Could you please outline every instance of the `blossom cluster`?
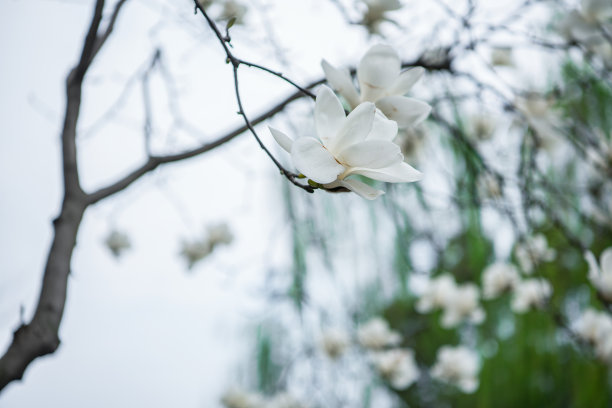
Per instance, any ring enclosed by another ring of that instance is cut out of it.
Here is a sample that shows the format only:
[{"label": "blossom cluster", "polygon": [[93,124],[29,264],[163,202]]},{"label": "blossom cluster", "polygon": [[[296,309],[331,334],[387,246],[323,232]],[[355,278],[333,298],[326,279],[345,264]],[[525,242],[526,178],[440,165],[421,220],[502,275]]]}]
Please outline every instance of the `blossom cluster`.
[{"label": "blossom cluster", "polygon": [[285,392],[277,394],[271,397],[267,397],[259,393],[246,391],[238,388],[231,388],[224,393],[221,399],[223,406],[227,408],[306,408],[306,405],[303,404],[291,394]]},{"label": "blossom cluster", "polygon": [[192,268],[197,262],[203,259],[212,253],[214,249],[220,245],[229,245],[233,240],[233,236],[227,224],[223,223],[208,226],[203,237],[195,240],[184,240],[182,243],[181,254],[187,262],[188,268]]},{"label": "blossom cluster", "polygon": [[[412,349],[401,346],[403,339],[400,333],[390,328],[388,322],[380,317],[375,317],[360,325],[357,331],[357,344],[367,352],[370,363],[380,377],[396,390],[403,390],[408,388],[418,380],[421,372],[416,362],[415,354]],[[454,347],[444,346],[438,352],[437,359],[430,371],[431,376],[440,381],[456,386],[464,392],[472,393],[477,388],[479,367],[478,357],[475,352],[463,346]],[[336,328],[324,330],[321,344],[324,352],[332,359],[336,360],[350,345],[350,337],[347,333]]]},{"label": "blossom cluster", "polygon": [[318,137],[304,136],[294,140],[279,130],[270,127],[270,132],[280,146],[290,154],[294,165],[299,172],[310,180],[311,185],[328,189],[345,188],[367,199],[375,199],[384,192],[351,176],[363,176],[373,180],[395,183],[418,181],[422,174],[405,162],[399,145],[394,142],[400,128],[415,126],[427,117],[432,108],[426,103],[404,96],[425,71],[420,67],[401,72],[401,61],[394,49],[386,45],[375,45],[369,49],[359,64],[357,71],[359,90],[354,87],[350,73],[336,68],[323,59],[322,66],[329,83],[344,99],[352,111],[346,116],[343,104],[330,88],[322,86],[317,95],[314,112],[315,129]]}]

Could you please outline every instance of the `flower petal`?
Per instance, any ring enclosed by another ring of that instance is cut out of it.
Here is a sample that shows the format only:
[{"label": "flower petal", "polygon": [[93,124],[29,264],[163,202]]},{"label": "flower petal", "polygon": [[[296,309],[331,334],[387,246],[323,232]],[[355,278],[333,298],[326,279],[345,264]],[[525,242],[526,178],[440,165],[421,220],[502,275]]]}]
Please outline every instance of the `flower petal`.
[{"label": "flower petal", "polygon": [[600,263],[601,273],[604,274],[612,274],[612,247],[610,247],[603,251],[600,257]]},{"label": "flower petal", "polygon": [[324,146],[328,146],[338,133],[344,124],[346,117],[341,103],[331,89],[326,86],[322,86],[316,97],[315,110],[315,125],[317,133]]},{"label": "flower petal", "polygon": [[381,111],[377,109],[371,130],[367,137],[368,140],[376,139],[392,141],[397,135],[398,131],[398,127],[397,122],[387,119]]},{"label": "flower petal", "polygon": [[293,145],[293,140],[285,134],[282,132],[269,126],[268,129],[269,127],[270,132],[278,144],[286,151],[290,153],[291,153],[292,143]]},{"label": "flower petal", "polygon": [[335,68],[324,59],[323,58],[321,65],[328,82],[332,88],[345,98],[347,102],[351,105],[351,108],[355,108],[360,102],[360,98],[349,73],[345,71]]},{"label": "flower petal", "polygon": [[377,101],[376,105],[386,116],[388,118],[397,122],[400,128],[404,128],[416,125],[424,120],[428,116],[431,111],[431,106],[424,102],[419,100],[402,96],[387,96]]},{"label": "flower petal", "polygon": [[386,88],[390,87],[396,80],[399,75],[401,67],[401,62],[398,55],[393,48],[387,45],[378,44],[371,47],[360,61],[357,71],[361,94],[361,100],[374,102],[379,98],[384,95]]},{"label": "flower petal", "polygon": [[358,167],[350,169],[349,174],[358,174],[377,180],[394,183],[403,182],[414,182],[420,180],[422,177],[422,173],[412,167],[405,162],[401,162],[384,168],[375,169]]},{"label": "flower petal", "polygon": [[426,70],[422,67],[415,67],[402,72],[399,76],[395,82],[391,86],[387,91],[387,95],[405,95],[412,87],[416,82],[418,82],[423,75]]},{"label": "flower petal", "polygon": [[373,200],[384,193],[384,191],[376,189],[358,180],[350,179],[352,180],[339,180],[339,184],[354,192],[364,198],[369,200]]},{"label": "flower petal", "polygon": [[377,169],[390,166],[404,160],[399,146],[389,141],[383,140],[366,140],[366,141],[351,145],[338,154],[338,159],[349,167],[361,167],[373,169]]},{"label": "flower petal", "polygon": [[376,111],[376,107],[373,103],[365,102],[359,105],[347,116],[343,126],[336,136],[327,147],[334,154],[353,144],[363,141],[371,131]]},{"label": "flower petal", "polygon": [[338,175],[344,171],[344,167],[338,164],[330,152],[324,148],[318,140],[310,137],[303,137],[295,140],[292,147],[291,154],[295,167],[303,174],[314,181],[321,184],[330,183],[336,179]]}]

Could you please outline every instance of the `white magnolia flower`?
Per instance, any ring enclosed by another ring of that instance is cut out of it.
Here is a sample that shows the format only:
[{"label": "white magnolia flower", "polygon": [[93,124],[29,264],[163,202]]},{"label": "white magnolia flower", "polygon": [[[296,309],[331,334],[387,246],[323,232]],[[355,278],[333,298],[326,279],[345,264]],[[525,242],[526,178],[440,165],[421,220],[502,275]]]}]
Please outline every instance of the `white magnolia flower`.
[{"label": "white magnolia flower", "polygon": [[569,41],[573,40],[589,44],[599,43],[606,40],[602,33],[601,25],[609,21],[612,17],[612,3],[608,0],[583,0],[581,4],[581,8],[577,10],[573,10],[562,19],[558,27],[561,34]]},{"label": "white magnolia flower", "polygon": [[512,48],[508,47],[494,47],[491,52],[491,64],[495,66],[507,66],[509,67],[514,66],[513,55]]},{"label": "white magnolia flower", "polygon": [[443,274],[429,281],[423,293],[417,302],[416,309],[419,313],[427,313],[437,308],[444,307],[446,300],[454,294],[457,288],[453,277],[448,274]]},{"label": "white magnolia flower", "polygon": [[219,17],[220,20],[229,20],[235,18],[234,24],[244,24],[244,18],[248,10],[248,8],[242,4],[236,1],[232,0],[226,0],[223,4],[223,8]]},{"label": "white magnolia flower", "polygon": [[393,388],[400,390],[406,389],[418,379],[419,375],[419,370],[415,361],[413,350],[407,349],[392,349],[385,351],[377,352],[372,356],[374,366],[380,375],[390,383]]},{"label": "white magnolia flower", "polygon": [[221,402],[225,408],[266,408],[265,398],[261,395],[257,393],[248,392],[237,388],[232,388],[225,392],[221,398]]},{"label": "white magnolia flower", "polygon": [[539,263],[554,261],[557,252],[549,247],[545,236],[541,234],[537,234],[529,238],[525,242],[517,244],[515,251],[516,258],[523,272],[527,274],[531,274]]},{"label": "white magnolia flower", "polygon": [[305,408],[305,405],[300,402],[299,400],[289,393],[285,392],[274,395],[266,404],[264,408]]},{"label": "white magnolia flower", "polygon": [[390,21],[386,15],[387,12],[394,11],[401,8],[401,3],[397,0],[363,0],[367,8],[364,14],[361,24],[367,27],[370,33],[379,33],[380,24],[386,21]]},{"label": "white magnolia flower", "polygon": [[502,188],[498,179],[495,175],[488,172],[483,172],[479,174],[477,181],[477,189],[479,196],[483,199],[497,199],[501,198],[503,193]]},{"label": "white magnolia flower", "polygon": [[600,257],[600,263],[598,264],[594,255],[589,251],[585,252],[585,257],[589,265],[589,270],[588,277],[590,281],[602,297],[607,301],[612,302],[612,246],[603,251]]},{"label": "white magnolia flower", "polygon": [[497,262],[487,267],[484,271],[482,276],[483,290],[483,297],[486,299],[492,299],[497,297],[501,294],[514,288],[519,281],[519,273],[514,265],[507,263]]},{"label": "white magnolia flower", "polygon": [[473,393],[478,387],[479,360],[476,353],[464,346],[453,347],[449,346],[443,346],[438,350],[436,363],[431,370],[432,377],[439,380],[456,386],[466,393]]},{"label": "white magnolia flower", "polygon": [[218,245],[222,244],[226,245],[230,244],[233,240],[233,236],[230,230],[228,225],[225,223],[219,223],[208,226],[207,230],[207,234],[210,247],[213,248]]},{"label": "white magnolia flower", "polygon": [[464,321],[468,321],[474,324],[479,324],[483,322],[485,316],[485,312],[479,305],[479,293],[477,285],[467,283],[462,285],[455,287],[443,301],[443,313],[441,319],[441,326],[445,328],[451,328],[455,327]]},{"label": "white magnolia flower", "polygon": [[188,268],[192,268],[194,264],[208,256],[212,251],[209,241],[206,239],[200,239],[202,240],[186,241],[187,240],[182,241],[181,255],[187,260]]},{"label": "white magnolia flower", "polygon": [[335,359],[341,356],[350,344],[350,339],[348,334],[346,331],[336,328],[329,328],[323,331],[321,339],[321,346],[324,351],[330,358]]},{"label": "white magnolia flower", "polygon": [[353,110],[362,102],[370,102],[375,103],[377,108],[381,110],[387,118],[396,122],[400,128],[415,126],[426,118],[431,110],[431,106],[424,102],[404,96],[421,77],[425,70],[421,67],[417,67],[401,72],[401,61],[395,50],[391,46],[378,44],[371,47],[360,61],[357,71],[360,92],[354,87],[350,73],[345,70],[336,69],[324,59],[321,64],[328,82],[339,94],[343,96]]},{"label": "white magnolia flower", "polygon": [[115,257],[119,257],[123,252],[131,247],[131,243],[127,234],[116,230],[112,230],[105,240],[105,244]]},{"label": "white magnolia flower", "polygon": [[421,179],[421,173],[403,161],[403,156],[398,145],[392,142],[397,134],[397,124],[385,118],[376,108],[374,104],[369,102],[362,103],[347,116],[339,100],[328,87],[323,86],[317,96],[315,106],[315,126],[319,138],[309,137],[301,137],[294,140],[276,129],[270,128],[272,134],[279,145],[290,154],[296,169],[313,181],[327,188],[344,187],[367,199],[374,199],[384,193],[358,180],[346,178],[352,175],[361,175],[376,180],[387,182],[413,182]]},{"label": "white magnolia flower", "polygon": [[586,309],[574,325],[574,330],[578,336],[584,340],[594,344],[601,342],[606,337],[612,335],[612,317],[607,313],[598,311],[591,308]]},{"label": "white magnolia flower", "polygon": [[543,307],[552,294],[552,287],[549,282],[544,279],[538,278],[533,278],[521,281],[516,286],[514,295],[511,306],[513,311],[516,313],[523,313],[533,308],[539,308]]},{"label": "white magnolia flower", "polygon": [[590,308],[583,313],[574,326],[574,330],[579,337],[593,345],[597,357],[606,362],[612,363],[612,317],[609,313],[597,311]]},{"label": "white magnolia flower", "polygon": [[389,346],[396,346],[401,342],[401,338],[400,334],[390,329],[387,321],[379,317],[374,317],[364,324],[358,329],[357,336],[359,343],[365,348],[377,350]]},{"label": "white magnolia flower", "polygon": [[491,139],[497,127],[497,122],[495,118],[490,114],[479,113],[473,116],[472,117],[469,123],[471,133],[475,140],[479,141],[483,141]]},{"label": "white magnolia flower", "polygon": [[552,109],[555,102],[553,98],[547,98],[537,92],[530,92],[524,97],[518,97],[515,101],[515,106],[525,117],[528,124],[537,136],[538,147],[550,152],[557,144],[560,137],[558,129],[562,126],[562,121],[558,114]]},{"label": "white magnolia flower", "polygon": [[422,158],[421,152],[425,146],[425,141],[427,136],[426,131],[423,125],[419,125],[414,127],[404,128],[398,130],[398,134],[395,141],[400,147],[402,153],[407,161],[413,162],[418,164]]}]

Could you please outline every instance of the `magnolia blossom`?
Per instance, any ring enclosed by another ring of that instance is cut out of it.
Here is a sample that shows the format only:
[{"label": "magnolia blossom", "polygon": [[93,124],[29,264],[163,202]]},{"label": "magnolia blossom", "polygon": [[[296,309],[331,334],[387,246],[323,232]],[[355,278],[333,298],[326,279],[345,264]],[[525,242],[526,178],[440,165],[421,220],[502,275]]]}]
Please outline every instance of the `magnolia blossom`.
[{"label": "magnolia blossom", "polygon": [[427,135],[423,124],[413,127],[399,129],[395,141],[400,147],[402,153],[406,160],[416,163],[421,162],[422,157],[421,153],[425,145],[425,140]]},{"label": "magnolia blossom", "polygon": [[483,141],[491,139],[497,127],[497,122],[495,118],[490,114],[479,113],[473,116],[472,117],[469,123],[470,132],[475,139],[479,141]]},{"label": "magnolia blossom", "polygon": [[360,344],[365,348],[377,350],[389,346],[393,346],[397,345],[401,342],[401,338],[400,334],[390,329],[387,321],[379,317],[374,317],[361,326],[358,330],[357,337]]},{"label": "magnolia blossom", "polygon": [[540,308],[544,306],[552,294],[552,287],[549,282],[544,279],[538,278],[533,278],[521,281],[516,285],[514,297],[511,306],[512,310],[517,313],[523,313],[533,308]]},{"label": "magnolia blossom", "polygon": [[561,34],[568,40],[574,40],[589,44],[605,41],[605,37],[602,34],[601,25],[607,23],[612,17],[612,3],[608,0],[582,0],[580,9],[570,11],[561,21],[558,27]]},{"label": "magnolia blossom", "polygon": [[598,264],[594,255],[589,251],[585,252],[585,257],[589,266],[589,270],[588,277],[590,281],[604,299],[612,303],[612,246],[603,251],[600,257],[600,263]]},{"label": "magnolia blossom", "polygon": [[220,223],[218,224],[214,224],[207,227],[207,233],[209,245],[213,248],[216,246],[224,244],[225,245],[229,245],[233,240],[233,235],[230,230],[228,225],[225,223]]},{"label": "magnolia blossom", "polygon": [[536,234],[528,239],[524,242],[517,245],[515,249],[515,254],[520,267],[525,274],[530,274],[533,272],[536,265],[542,262],[549,262],[554,260],[557,252],[549,247],[545,236],[541,234]]},{"label": "magnolia blossom", "polygon": [[305,408],[305,405],[303,404],[296,398],[292,394],[285,392],[277,394],[271,398],[266,402],[265,408]]},{"label": "magnolia blossom", "polygon": [[437,308],[443,307],[445,305],[445,301],[456,291],[456,285],[454,279],[450,274],[443,274],[429,281],[424,292],[420,297],[416,305],[416,310],[420,313],[427,313]]},{"label": "magnolia blossom", "polygon": [[336,328],[329,328],[322,332],[321,342],[321,346],[324,351],[330,358],[335,359],[341,356],[350,344],[350,340],[349,336],[346,331]]},{"label": "magnolia blossom", "polygon": [[456,386],[466,393],[473,393],[478,387],[479,360],[476,353],[464,346],[453,347],[449,346],[443,346],[438,350],[436,363],[431,370],[432,377],[439,380]]},{"label": "magnolia blossom", "polygon": [[376,352],[372,357],[374,366],[380,375],[390,383],[393,388],[400,390],[406,389],[419,378],[419,370],[415,361],[413,350],[407,349],[392,349],[387,351]]},{"label": "magnolia blossom", "polygon": [[464,321],[468,321],[474,324],[479,324],[483,322],[485,317],[485,312],[479,305],[479,295],[478,286],[468,283],[456,287],[443,302],[443,313],[441,319],[441,326],[447,328],[451,328],[455,327]]},{"label": "magnolia blossom", "polygon": [[367,199],[374,199],[384,193],[358,180],[346,178],[352,175],[361,175],[376,180],[387,182],[413,182],[421,179],[421,173],[403,161],[403,156],[398,145],[392,142],[397,134],[397,123],[387,119],[378,111],[373,103],[367,102],[362,103],[347,116],[339,100],[329,88],[323,86],[317,96],[315,106],[315,125],[318,137],[300,137],[294,140],[278,130],[270,128],[271,133],[279,145],[291,155],[294,165],[300,172],[311,180],[328,188],[344,187]]},{"label": "magnolia blossom", "polygon": [[223,4],[223,8],[219,17],[219,19],[224,20],[229,20],[235,18],[234,24],[244,24],[244,18],[248,10],[248,8],[242,4],[238,3],[237,1],[231,0],[225,0]]},{"label": "magnolia blossom", "polygon": [[183,240],[181,246],[181,250],[180,254],[186,259],[189,270],[194,266],[194,264],[208,256],[212,251],[211,247],[207,239],[201,239],[199,240],[189,241]]},{"label": "magnolia blossom", "polygon": [[491,52],[491,64],[495,66],[507,66],[509,67],[514,66],[512,48],[508,47],[495,47]]},{"label": "magnolia blossom", "polygon": [[519,273],[514,265],[507,263],[497,262],[487,267],[484,271],[482,276],[483,292],[483,297],[486,299],[492,299],[497,297],[501,294],[514,288],[519,281]]},{"label": "magnolia blossom", "polygon": [[606,362],[612,363],[612,318],[609,313],[597,311],[594,309],[589,308],[582,314],[574,326],[574,330],[579,337],[592,344],[598,357],[602,360]]},{"label": "magnolia blossom", "polygon": [[484,199],[498,199],[502,197],[502,187],[498,178],[493,174],[489,172],[483,172],[479,174],[477,181],[477,191],[480,197]]},{"label": "magnolia blossom", "polygon": [[558,129],[561,125],[561,119],[552,109],[553,105],[555,101],[551,98],[547,98],[536,92],[529,92],[526,96],[517,98],[515,102],[516,107],[525,117],[530,127],[538,137],[536,141],[539,147],[547,151],[551,151],[556,146],[559,139],[559,133]]},{"label": "magnolia blossom", "polygon": [[371,47],[360,61],[357,71],[360,92],[354,87],[350,73],[345,70],[336,69],[324,59],[321,64],[329,83],[347,102],[353,110],[363,102],[370,102],[375,103],[377,108],[381,110],[387,118],[396,122],[400,128],[414,126],[421,122],[429,115],[431,108],[427,103],[404,96],[421,77],[425,71],[421,66],[401,72],[401,61],[395,50],[391,46],[378,44]]},{"label": "magnolia blossom", "polygon": [[261,395],[257,393],[248,392],[238,388],[231,388],[222,395],[221,402],[224,407],[229,408],[265,408],[265,398]]},{"label": "magnolia blossom", "polygon": [[397,10],[401,8],[401,3],[397,0],[363,0],[367,8],[362,20],[361,24],[367,27],[370,33],[379,33],[380,24],[386,21],[391,21],[386,15],[387,12]]},{"label": "magnolia blossom", "polygon": [[105,240],[105,244],[115,257],[119,257],[125,250],[131,248],[131,244],[128,235],[122,232],[116,230],[112,230]]}]

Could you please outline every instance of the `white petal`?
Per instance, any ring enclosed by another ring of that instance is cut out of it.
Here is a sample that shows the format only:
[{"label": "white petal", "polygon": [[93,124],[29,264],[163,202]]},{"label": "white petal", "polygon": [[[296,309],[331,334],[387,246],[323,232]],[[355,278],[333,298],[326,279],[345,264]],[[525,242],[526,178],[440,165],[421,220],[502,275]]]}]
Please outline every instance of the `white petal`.
[{"label": "white petal", "polygon": [[412,87],[416,82],[418,82],[423,75],[425,71],[425,69],[421,67],[415,67],[402,72],[392,86],[388,89],[387,94],[390,95],[405,95]]},{"label": "white petal", "polygon": [[600,261],[601,273],[604,274],[612,274],[612,247],[610,247],[603,251],[603,252],[600,257]]},{"label": "white petal", "polygon": [[317,134],[325,146],[329,145],[330,141],[334,139],[339,132],[343,125],[346,117],[342,105],[339,100],[330,88],[322,86],[316,97],[315,110],[315,123]]},{"label": "white petal", "polygon": [[394,140],[397,135],[398,131],[398,127],[397,122],[387,119],[381,111],[377,109],[376,113],[371,130],[366,139],[375,139],[386,140],[390,141]]},{"label": "white petal", "polygon": [[339,180],[339,184],[354,192],[364,198],[369,200],[373,200],[384,193],[384,191],[378,190],[362,182],[357,180],[352,179],[350,180]]},{"label": "white petal", "polygon": [[397,122],[400,128],[404,128],[417,125],[425,119],[431,111],[431,106],[424,102],[415,99],[402,96],[388,96],[377,101],[376,105],[386,116],[388,118]]},{"label": "white petal", "polygon": [[599,266],[595,257],[591,251],[585,251],[584,255],[589,267],[588,278],[593,282],[598,280],[601,273]]},{"label": "white petal", "polygon": [[342,70],[337,69],[323,59],[321,65],[328,82],[334,90],[344,97],[351,106],[351,108],[355,108],[360,103],[360,98],[358,93],[353,84],[352,79],[349,73]]},{"label": "white petal", "polygon": [[351,167],[361,167],[373,169],[377,169],[390,166],[404,160],[399,146],[389,141],[383,140],[367,140],[350,146],[339,153],[338,158],[341,162]]},{"label": "white petal", "polygon": [[396,80],[399,75],[401,67],[401,62],[398,55],[393,48],[387,45],[378,44],[369,49],[360,62],[357,72],[361,93],[361,99],[364,101],[375,101],[379,98],[384,95],[386,88],[390,87]]},{"label": "white petal", "polygon": [[268,127],[272,135],[278,144],[286,151],[290,153],[291,153],[292,143],[293,145],[293,140],[287,136],[287,135],[280,131],[271,127]]},{"label": "white petal", "polygon": [[396,183],[401,182],[414,182],[420,180],[422,177],[422,173],[412,167],[403,161],[394,165],[387,167],[378,169],[362,168],[352,168],[348,174],[358,174],[377,180]]},{"label": "white petal", "polygon": [[324,148],[318,140],[310,137],[304,137],[294,140],[291,152],[292,159],[297,170],[315,182],[323,184],[330,183],[336,179],[338,175],[344,171],[344,167],[338,164],[330,152]]},{"label": "white petal", "polygon": [[356,107],[347,117],[342,129],[338,133],[337,137],[332,140],[330,144],[325,146],[332,152],[336,153],[353,144],[363,141],[371,131],[374,119],[376,108],[374,104],[369,102],[365,102]]}]

